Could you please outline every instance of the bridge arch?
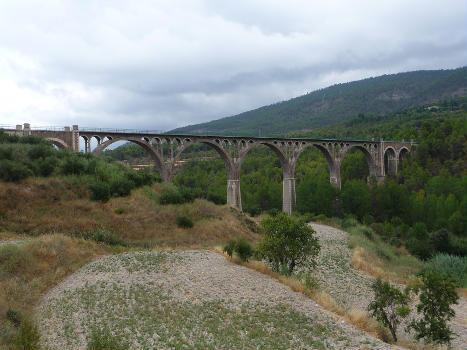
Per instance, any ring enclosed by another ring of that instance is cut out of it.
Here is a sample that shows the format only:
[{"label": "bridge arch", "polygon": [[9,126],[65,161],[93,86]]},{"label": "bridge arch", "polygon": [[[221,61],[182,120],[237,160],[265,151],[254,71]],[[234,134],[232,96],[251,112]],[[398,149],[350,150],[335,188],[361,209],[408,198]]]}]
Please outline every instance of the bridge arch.
[{"label": "bridge arch", "polygon": [[403,159],[405,159],[408,155],[410,152],[410,151],[407,147],[403,146],[399,151],[398,156],[398,167],[400,167],[402,163]]},{"label": "bridge arch", "polygon": [[160,172],[161,176],[165,179],[167,179],[168,174],[162,158],[157,151],[153,148],[151,144],[137,137],[131,137],[117,138],[107,137],[106,141],[104,137],[102,140],[105,140],[98,145],[92,152],[96,156],[100,155],[104,150],[112,144],[116,142],[122,141],[126,141],[134,143],[140,146],[146,150],[156,163],[156,166]]},{"label": "bridge arch", "polygon": [[349,144],[349,147],[344,150],[341,157],[341,163],[339,166],[341,167],[345,156],[348,152],[354,149],[360,150],[363,154],[367,163],[369,172],[369,177],[374,176],[378,176],[377,165],[377,161],[373,155],[377,149],[377,145],[370,143],[366,143],[362,144],[354,144],[356,145]]},{"label": "bridge arch", "polygon": [[66,143],[66,142],[58,138],[48,137],[45,139],[49,141],[60,149],[69,149],[69,147]]},{"label": "bridge arch", "polygon": [[383,175],[395,176],[397,173],[397,157],[395,149],[390,146],[384,149],[383,164],[384,173]]}]

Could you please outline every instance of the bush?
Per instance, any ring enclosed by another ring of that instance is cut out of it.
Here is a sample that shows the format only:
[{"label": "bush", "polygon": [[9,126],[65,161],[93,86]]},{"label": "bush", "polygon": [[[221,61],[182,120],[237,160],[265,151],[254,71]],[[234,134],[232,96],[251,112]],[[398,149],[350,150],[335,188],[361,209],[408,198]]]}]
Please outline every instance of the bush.
[{"label": "bush", "polygon": [[39,349],[40,347],[39,343],[40,339],[40,335],[39,331],[37,327],[31,319],[27,318],[22,318],[17,334],[13,337],[12,342],[14,346],[14,349],[28,350],[33,349]]},{"label": "bush", "polygon": [[426,262],[424,269],[422,273],[426,273],[428,271],[444,274],[452,278],[456,281],[456,286],[460,288],[467,288],[467,258],[441,253],[443,254],[438,254]]},{"label": "bush", "polygon": [[84,158],[80,155],[71,154],[71,155],[67,154],[64,158],[60,164],[59,169],[60,167],[60,172],[65,175],[81,175],[85,173],[87,169],[87,162],[85,158]]},{"label": "bush", "polygon": [[451,236],[450,234],[446,229],[442,228],[430,234],[429,241],[433,248],[436,252],[446,253],[450,253],[452,250],[451,240]]},{"label": "bush", "polygon": [[351,216],[348,216],[344,218],[342,222],[342,228],[343,230],[347,230],[358,225],[359,225],[359,221],[355,218]]},{"label": "bush", "polygon": [[446,275],[436,273],[431,271],[428,271],[422,275],[422,285],[415,288],[416,292],[420,291],[419,298],[420,302],[417,306],[417,311],[421,316],[411,321],[407,329],[415,330],[415,338],[418,340],[423,339],[428,343],[433,343],[437,344],[450,343],[454,334],[450,328],[448,322],[455,316],[455,312],[451,307],[452,304],[457,304],[459,298],[455,289],[456,285],[455,281]]},{"label": "bush", "polygon": [[193,221],[189,218],[185,216],[178,216],[176,219],[177,226],[181,228],[190,228],[194,226]]},{"label": "bush", "polygon": [[221,205],[226,204],[226,200],[225,195],[217,194],[218,193],[209,192],[206,197],[207,200],[212,202],[218,205]]},{"label": "bush", "polygon": [[22,318],[21,314],[17,311],[10,308],[9,307],[6,313],[6,318],[11,322],[12,322],[15,327],[19,327],[21,323]]},{"label": "bush", "polygon": [[0,163],[0,179],[7,182],[17,182],[28,177],[33,176],[33,172],[27,167],[23,164],[17,161],[9,160],[2,160]]},{"label": "bush", "polygon": [[223,252],[227,253],[229,257],[232,257],[235,247],[236,243],[235,240],[229,240],[225,246],[224,245]]},{"label": "bush", "polygon": [[248,261],[248,260],[253,254],[253,249],[249,243],[244,239],[242,238],[238,238],[235,245],[234,250],[234,251],[239,258],[243,261]]},{"label": "bush", "polygon": [[295,267],[300,265],[311,268],[316,264],[316,257],[319,252],[320,247],[314,231],[311,227],[302,221],[289,217],[286,213],[281,213],[274,217],[265,218],[261,223],[261,229],[264,235],[258,247],[258,256],[266,260],[270,263],[273,270],[277,272],[286,269],[290,275]]},{"label": "bush", "polygon": [[421,259],[422,260],[427,260],[431,257],[433,253],[432,248],[428,240],[422,240],[414,238],[409,238],[406,243],[406,247],[411,254]]},{"label": "bush", "polygon": [[89,338],[86,349],[89,350],[125,350],[129,348],[127,344],[124,344],[118,341],[117,337],[113,336],[107,328],[102,330],[93,330]]},{"label": "bush", "polygon": [[170,191],[165,192],[161,195],[159,199],[159,203],[162,205],[175,204],[180,204],[184,203],[184,199],[180,193],[178,191],[174,190],[170,190]]},{"label": "bush", "polygon": [[128,244],[124,239],[118,236],[114,233],[110,231],[102,229],[101,230],[93,231],[88,231],[81,234],[82,238],[87,239],[91,239],[97,242],[104,243],[110,245],[116,245],[127,246]]},{"label": "bush", "polygon": [[56,157],[52,156],[46,158],[38,160],[37,163],[39,174],[40,175],[46,177],[52,174],[54,171],[57,165],[58,161]]},{"label": "bush", "polygon": [[88,186],[91,192],[91,200],[106,202],[110,199],[110,187],[108,183],[100,181],[92,181]]},{"label": "bush", "polygon": [[52,155],[54,151],[51,145],[41,144],[37,144],[39,145],[35,145],[30,148],[27,154],[30,159],[32,160],[36,160],[40,158],[44,158],[48,157]]},{"label": "bush", "polygon": [[109,186],[110,188],[110,192],[111,196],[116,197],[120,197],[120,196],[124,197],[130,195],[131,191],[134,187],[134,183],[133,183],[123,176],[117,176],[119,177],[114,177],[110,182]]}]

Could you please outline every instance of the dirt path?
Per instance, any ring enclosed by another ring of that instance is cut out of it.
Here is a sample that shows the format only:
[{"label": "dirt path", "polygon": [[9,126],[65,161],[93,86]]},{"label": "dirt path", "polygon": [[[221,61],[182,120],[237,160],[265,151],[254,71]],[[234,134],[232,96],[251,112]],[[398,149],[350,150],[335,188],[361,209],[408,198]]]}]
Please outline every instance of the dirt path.
[{"label": "dirt path", "polygon": [[[349,308],[365,310],[369,302],[374,297],[370,287],[373,282],[374,278],[359,271],[353,268],[351,263],[352,251],[348,247],[348,233],[329,226],[316,224],[311,224],[317,233],[321,246],[321,250],[318,262],[317,271],[320,287],[330,295],[337,301]],[[454,306],[456,313],[456,318],[451,322],[451,326],[454,332],[458,335],[452,343],[452,349],[467,349],[467,301],[464,295],[459,300],[459,304]],[[410,339],[410,335],[404,332],[403,326],[399,328],[401,333]]]}]

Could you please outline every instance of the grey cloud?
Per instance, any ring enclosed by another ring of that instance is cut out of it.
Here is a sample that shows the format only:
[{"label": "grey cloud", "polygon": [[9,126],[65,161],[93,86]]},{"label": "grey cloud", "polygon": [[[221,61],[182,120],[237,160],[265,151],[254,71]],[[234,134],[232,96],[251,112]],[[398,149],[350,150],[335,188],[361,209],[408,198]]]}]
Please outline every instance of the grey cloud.
[{"label": "grey cloud", "polygon": [[421,69],[453,68],[466,64],[465,2],[456,0],[447,5],[442,1],[388,1],[374,2],[359,0],[348,2],[334,1],[318,4],[304,0],[283,1],[267,0],[225,2],[200,0],[156,2],[142,0],[137,2],[116,1],[96,3],[92,1],[24,3],[3,1],[0,5],[0,53],[13,58],[8,64],[0,59],[0,92],[4,89],[18,105],[0,106],[1,119],[14,124],[19,115],[26,116],[31,123],[71,124],[166,129],[211,120],[282,100],[335,83],[382,74]]}]

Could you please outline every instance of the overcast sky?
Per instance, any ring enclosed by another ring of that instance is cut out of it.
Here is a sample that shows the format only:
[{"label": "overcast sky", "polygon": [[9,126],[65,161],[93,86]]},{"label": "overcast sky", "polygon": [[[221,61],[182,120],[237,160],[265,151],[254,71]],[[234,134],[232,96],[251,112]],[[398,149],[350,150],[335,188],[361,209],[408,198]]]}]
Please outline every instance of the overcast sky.
[{"label": "overcast sky", "polygon": [[221,118],[300,95],[330,85],[388,73],[425,69],[456,68],[467,64],[467,20],[465,0],[351,0],[281,0],[143,1],[40,0],[34,1],[0,0],[0,124],[67,125],[164,130]]}]

